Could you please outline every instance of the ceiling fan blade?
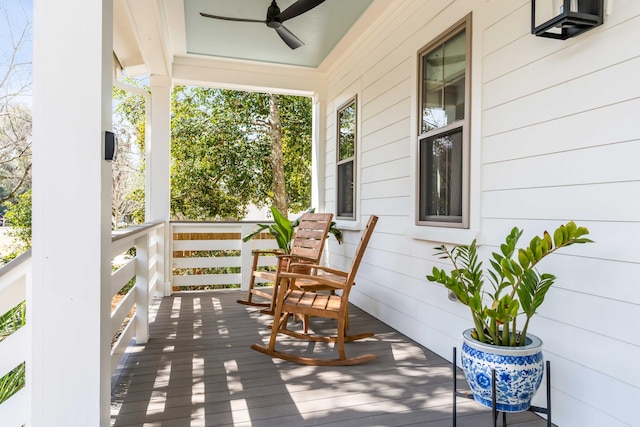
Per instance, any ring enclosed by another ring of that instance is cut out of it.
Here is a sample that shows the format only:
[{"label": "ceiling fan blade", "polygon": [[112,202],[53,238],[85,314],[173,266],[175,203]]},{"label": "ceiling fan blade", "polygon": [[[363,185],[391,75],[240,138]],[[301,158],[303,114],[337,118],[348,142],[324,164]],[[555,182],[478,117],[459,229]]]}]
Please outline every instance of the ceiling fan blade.
[{"label": "ceiling fan blade", "polygon": [[276,18],[281,22],[282,22],[300,15],[314,8],[326,0],[299,0],[293,4],[279,14]]},{"label": "ceiling fan blade", "polygon": [[252,22],[266,24],[267,22],[266,20],[244,19],[246,18],[237,18],[221,16],[208,14],[200,12],[200,15],[204,17],[216,19],[221,20],[231,21],[242,22]]},{"label": "ceiling fan blade", "polygon": [[283,26],[275,28],[275,30],[283,41],[292,49],[295,49],[304,45],[304,43],[298,38],[289,30]]}]

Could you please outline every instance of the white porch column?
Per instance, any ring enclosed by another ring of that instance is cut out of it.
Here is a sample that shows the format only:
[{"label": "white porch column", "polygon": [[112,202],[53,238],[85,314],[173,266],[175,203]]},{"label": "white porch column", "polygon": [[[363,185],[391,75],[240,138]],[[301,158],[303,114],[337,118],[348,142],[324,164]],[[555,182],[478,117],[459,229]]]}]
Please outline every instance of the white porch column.
[{"label": "white porch column", "polygon": [[111,129],[112,35],[112,0],[95,1],[77,0],[34,0],[33,180],[33,284],[28,319],[32,328],[32,358],[26,375],[30,378],[31,400],[29,404],[30,426],[108,426],[110,406],[110,341],[108,337],[110,313],[111,180],[111,164],[104,160],[104,132]]},{"label": "white porch column", "polygon": [[311,206],[316,208],[316,212],[326,212],[325,201],[325,184],[324,180],[325,174],[326,120],[326,101],[322,95],[317,94],[313,97],[312,116],[312,202]]},{"label": "white porch column", "polygon": [[172,84],[170,76],[160,75],[152,75],[150,79],[151,93],[151,127],[148,140],[145,149],[146,153],[145,220],[150,221],[161,220],[166,222],[165,232],[163,266],[161,273],[163,275],[160,289],[164,289],[164,295],[171,295],[171,233],[169,224],[170,212],[170,109]]}]

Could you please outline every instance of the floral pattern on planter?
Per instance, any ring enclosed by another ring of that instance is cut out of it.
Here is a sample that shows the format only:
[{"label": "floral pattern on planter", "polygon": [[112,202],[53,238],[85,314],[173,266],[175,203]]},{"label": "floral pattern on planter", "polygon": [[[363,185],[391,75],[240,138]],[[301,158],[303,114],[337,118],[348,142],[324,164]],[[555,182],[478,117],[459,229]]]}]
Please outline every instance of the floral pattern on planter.
[{"label": "floral pattern on planter", "polygon": [[527,410],[531,405],[531,400],[540,386],[544,368],[542,350],[542,340],[530,334],[526,337],[532,342],[524,347],[502,347],[481,343],[471,338],[471,330],[466,330],[463,335],[464,341],[461,355],[463,371],[476,401],[485,407],[492,408],[492,369],[496,369],[496,410],[504,412],[519,412]]}]

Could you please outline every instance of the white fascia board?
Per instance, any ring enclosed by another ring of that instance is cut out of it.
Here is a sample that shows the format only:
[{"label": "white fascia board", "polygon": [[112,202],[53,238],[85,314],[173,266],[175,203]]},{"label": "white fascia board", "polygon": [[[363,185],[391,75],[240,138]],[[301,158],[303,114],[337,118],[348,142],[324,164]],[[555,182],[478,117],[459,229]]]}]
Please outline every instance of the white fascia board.
[{"label": "white fascia board", "polygon": [[170,61],[168,57],[169,53],[168,35],[161,11],[156,0],[127,0],[126,3],[132,28],[140,51],[149,74],[154,75],[170,75]]},{"label": "white fascia board", "polygon": [[224,59],[204,58],[189,56],[176,57],[172,66],[174,82],[184,84],[274,93],[309,96],[324,90],[326,86],[324,75],[315,69],[309,68]]}]

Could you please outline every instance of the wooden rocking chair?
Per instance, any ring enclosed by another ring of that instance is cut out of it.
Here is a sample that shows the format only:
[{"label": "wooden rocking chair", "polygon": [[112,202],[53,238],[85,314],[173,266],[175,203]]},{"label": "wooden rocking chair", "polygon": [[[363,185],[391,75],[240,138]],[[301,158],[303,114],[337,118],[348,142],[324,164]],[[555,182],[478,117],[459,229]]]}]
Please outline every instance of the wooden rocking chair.
[{"label": "wooden rocking chair", "polygon": [[[263,312],[267,314],[273,314],[280,281],[280,273],[286,271],[291,263],[319,264],[325,241],[331,225],[333,214],[329,213],[304,213],[301,218],[292,242],[291,254],[285,254],[277,250],[253,250],[253,257],[252,273],[246,300],[237,300],[237,303],[254,306],[265,307]],[[264,271],[258,270],[259,257],[268,254],[277,255],[277,263],[275,271]],[[264,279],[265,281],[274,283],[272,293],[263,288],[256,287],[256,278]],[[258,296],[264,300],[257,302],[253,301],[253,296]],[[311,273],[311,269],[301,270],[306,273]]]},{"label": "wooden rocking chair", "polygon": [[[366,354],[350,358],[346,357],[344,343],[373,336],[373,332],[347,336],[349,292],[354,282],[358,268],[377,221],[376,215],[371,217],[362,235],[349,271],[347,272],[317,265],[311,267],[318,270],[316,275],[298,273],[296,269],[301,264],[292,264],[289,272],[282,273],[280,277],[288,282],[288,286],[280,285],[271,333],[268,348],[262,345],[254,344],[251,348],[270,356],[302,364],[320,366],[353,365],[373,360],[377,357],[373,354]],[[337,342],[338,354],[338,359],[324,359],[301,356],[282,352],[275,349],[277,338],[279,333],[300,339],[321,342]],[[313,316],[337,319],[337,336],[321,336],[293,331],[287,328],[288,319],[291,315],[303,317]],[[306,286],[314,286],[341,291],[340,295],[320,293],[301,290]],[[321,272],[328,272],[325,277]]]}]

